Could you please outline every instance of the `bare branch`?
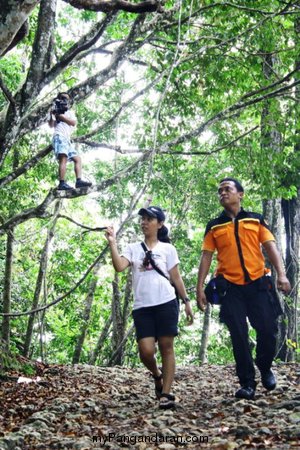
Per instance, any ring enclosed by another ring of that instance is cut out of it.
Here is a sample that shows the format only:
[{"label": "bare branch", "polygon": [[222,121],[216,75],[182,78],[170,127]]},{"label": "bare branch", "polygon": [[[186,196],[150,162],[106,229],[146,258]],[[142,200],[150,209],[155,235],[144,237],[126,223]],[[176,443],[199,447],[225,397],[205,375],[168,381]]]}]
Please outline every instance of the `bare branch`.
[{"label": "bare branch", "polygon": [[250,134],[254,131],[260,127],[256,126],[248,130],[240,135],[236,138],[231,141],[226,143],[222,146],[216,148],[206,152],[194,151],[184,152],[173,152],[161,150],[163,151],[159,152],[161,154],[182,155],[189,155],[193,156],[202,155],[209,155],[220,152],[221,151],[229,147],[231,147],[237,142],[243,138]]},{"label": "bare branch", "polygon": [[[98,48],[93,48],[79,55],[76,59],[76,61],[80,60],[91,54],[100,53],[107,55],[112,55],[113,53],[113,51],[112,50],[108,50],[105,48],[106,44],[104,46],[96,47]],[[135,65],[139,65],[144,67],[148,67],[150,66],[149,64],[139,60],[132,58],[127,58],[127,60],[131,63]],[[120,41],[115,41],[118,42]]]},{"label": "bare branch", "polygon": [[107,229],[107,227],[98,227],[92,228],[79,223],[73,219],[65,215],[60,214],[59,213],[58,218],[63,218],[73,223],[79,227],[84,229],[88,231],[92,231],[95,232],[102,231]]},{"label": "bare branch", "polygon": [[[87,188],[80,188],[64,191],[55,190],[55,198],[74,198],[94,192],[101,192],[108,187],[114,184],[124,177],[131,173],[143,163],[148,159],[149,159],[150,153],[145,153],[132,164],[116,173],[113,177],[103,181],[100,183]],[[1,229],[4,225],[0,226],[0,235],[1,233]]]}]

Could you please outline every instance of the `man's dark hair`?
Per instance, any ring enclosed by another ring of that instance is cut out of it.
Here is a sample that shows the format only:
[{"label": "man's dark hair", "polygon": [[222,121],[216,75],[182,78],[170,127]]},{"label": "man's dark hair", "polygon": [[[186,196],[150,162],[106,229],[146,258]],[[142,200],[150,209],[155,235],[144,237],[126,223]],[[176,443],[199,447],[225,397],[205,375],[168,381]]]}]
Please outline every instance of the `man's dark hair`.
[{"label": "man's dark hair", "polygon": [[221,183],[227,181],[232,181],[235,185],[236,188],[238,192],[244,192],[244,188],[243,187],[239,181],[233,178],[228,177],[223,179],[218,183]]}]

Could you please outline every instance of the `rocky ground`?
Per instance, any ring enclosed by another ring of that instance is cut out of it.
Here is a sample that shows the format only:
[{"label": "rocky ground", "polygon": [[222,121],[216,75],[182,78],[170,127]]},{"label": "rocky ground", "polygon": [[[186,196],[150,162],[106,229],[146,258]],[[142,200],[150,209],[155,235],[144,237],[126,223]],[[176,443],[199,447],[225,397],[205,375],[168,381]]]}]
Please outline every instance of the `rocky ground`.
[{"label": "rocky ground", "polygon": [[278,388],[272,392],[266,392],[259,383],[255,401],[237,400],[233,395],[237,386],[233,366],[209,366],[178,368],[174,387],[177,403],[176,410],[160,411],[154,396],[153,382],[146,370],[119,367],[105,368],[80,365],[76,366],[52,366],[42,369],[39,378],[32,376],[32,382],[28,383],[14,375],[0,382],[0,450],[95,449],[99,448],[116,449],[124,448],[144,450],[156,448],[168,450],[177,448],[192,449],[208,448],[217,450],[234,449],[300,449],[300,367],[294,364],[286,364],[275,367],[278,378]]}]

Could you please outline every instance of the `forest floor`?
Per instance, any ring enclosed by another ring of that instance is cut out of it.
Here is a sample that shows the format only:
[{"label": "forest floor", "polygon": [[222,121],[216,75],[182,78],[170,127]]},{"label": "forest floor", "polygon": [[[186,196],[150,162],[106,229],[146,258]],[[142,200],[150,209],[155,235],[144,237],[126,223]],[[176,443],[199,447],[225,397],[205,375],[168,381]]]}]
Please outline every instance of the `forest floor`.
[{"label": "forest floor", "polygon": [[300,367],[295,364],[281,364],[274,367],[278,377],[278,386],[273,392],[267,392],[259,382],[255,400],[251,401],[234,399],[234,393],[237,386],[234,365],[222,366],[204,365],[200,367],[193,366],[178,368],[174,385],[177,404],[176,410],[160,411],[154,396],[153,381],[146,370],[120,367],[105,368],[85,365],[40,367],[39,376],[32,377],[29,383],[15,373],[0,382],[0,450],[96,449],[100,448],[115,449],[126,448],[143,450],[157,448],[166,450],[178,448],[189,449],[208,448],[218,450],[269,448],[282,450],[300,448]]}]

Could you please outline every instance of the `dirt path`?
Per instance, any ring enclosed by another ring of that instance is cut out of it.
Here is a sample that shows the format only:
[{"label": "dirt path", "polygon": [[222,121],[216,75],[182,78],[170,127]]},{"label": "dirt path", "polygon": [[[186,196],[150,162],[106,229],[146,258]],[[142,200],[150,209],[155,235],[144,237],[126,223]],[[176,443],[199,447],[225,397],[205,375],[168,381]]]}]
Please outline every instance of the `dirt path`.
[{"label": "dirt path", "polygon": [[154,396],[153,382],[145,370],[118,367],[106,368],[87,366],[55,366],[45,369],[38,382],[18,383],[14,380],[2,381],[0,385],[0,450],[30,450],[67,449],[78,450],[102,448],[113,449],[129,448],[143,450],[156,448],[168,450],[179,448],[189,449],[206,448],[221,450],[226,449],[300,449],[300,367],[294,364],[277,365],[278,387],[273,393],[266,392],[259,383],[255,401],[236,400],[233,395],[237,386],[233,366],[210,366],[178,368],[174,386],[177,402],[176,411],[160,411]]}]

